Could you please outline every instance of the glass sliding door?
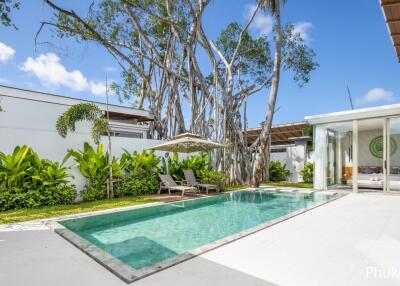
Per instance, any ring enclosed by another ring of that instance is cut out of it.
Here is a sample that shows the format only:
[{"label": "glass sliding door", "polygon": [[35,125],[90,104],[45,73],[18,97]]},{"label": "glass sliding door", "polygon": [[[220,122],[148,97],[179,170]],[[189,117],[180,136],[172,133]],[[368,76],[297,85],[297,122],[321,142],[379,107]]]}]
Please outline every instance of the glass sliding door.
[{"label": "glass sliding door", "polygon": [[385,144],[386,140],[384,132],[384,118],[375,118],[373,119],[358,120],[358,174],[357,179],[358,191],[364,192],[371,191],[384,191],[385,167],[384,169]]},{"label": "glass sliding door", "polygon": [[400,149],[399,151],[400,143],[400,118],[388,118],[388,128],[386,144],[387,144],[386,152],[387,158],[386,162],[387,168],[387,190],[393,192],[400,192]]},{"label": "glass sliding door", "polygon": [[337,157],[336,152],[337,152],[336,147],[336,133],[332,130],[328,130],[327,145],[327,170],[326,174],[327,184],[328,187],[336,184],[337,163],[336,160]]},{"label": "glass sliding door", "polygon": [[353,166],[352,159],[352,122],[340,122],[338,123],[333,123],[325,125],[326,131],[326,150],[325,171],[326,187],[329,189],[347,189],[351,188],[352,182],[352,170]]}]

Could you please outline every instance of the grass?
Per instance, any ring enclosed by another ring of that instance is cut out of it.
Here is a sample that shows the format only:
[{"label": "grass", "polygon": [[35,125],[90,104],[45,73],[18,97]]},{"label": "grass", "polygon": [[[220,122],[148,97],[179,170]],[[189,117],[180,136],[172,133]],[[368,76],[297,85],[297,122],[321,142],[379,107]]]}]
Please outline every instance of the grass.
[{"label": "grass", "polygon": [[91,202],[84,202],[79,204],[48,206],[35,209],[19,209],[0,212],[0,224],[4,224],[48,218],[60,216],[90,212],[130,206],[140,205],[157,201],[153,199],[140,197],[125,197],[121,198],[109,199]]},{"label": "grass", "polygon": [[[264,182],[259,185],[261,186],[268,186],[285,187],[304,188],[313,188],[313,184],[312,183],[296,182]],[[225,187],[224,192],[226,192],[238,190],[244,189],[250,187],[247,185],[237,185],[233,186]]]},{"label": "grass", "polygon": [[264,186],[268,186],[285,187],[304,188],[313,188],[313,184],[312,183],[296,182],[265,182],[260,185]]}]

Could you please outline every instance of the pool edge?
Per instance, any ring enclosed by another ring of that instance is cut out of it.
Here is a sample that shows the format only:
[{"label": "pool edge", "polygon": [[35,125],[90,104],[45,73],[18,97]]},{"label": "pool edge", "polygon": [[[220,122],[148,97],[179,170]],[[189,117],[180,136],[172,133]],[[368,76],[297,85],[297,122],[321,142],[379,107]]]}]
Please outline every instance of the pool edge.
[{"label": "pool edge", "polygon": [[171,258],[160,263],[137,270],[129,266],[91,243],[60,224],[57,222],[58,227],[54,231],[66,240],[93,259],[126,283],[129,284],[153,274],[171,267],[210,251],[265,229],[299,215],[334,201],[349,194],[347,193],[338,193],[337,196],[326,201],[317,203],[307,208],[295,211],[280,217],[251,228],[229,236],[200,247],[193,250]]}]

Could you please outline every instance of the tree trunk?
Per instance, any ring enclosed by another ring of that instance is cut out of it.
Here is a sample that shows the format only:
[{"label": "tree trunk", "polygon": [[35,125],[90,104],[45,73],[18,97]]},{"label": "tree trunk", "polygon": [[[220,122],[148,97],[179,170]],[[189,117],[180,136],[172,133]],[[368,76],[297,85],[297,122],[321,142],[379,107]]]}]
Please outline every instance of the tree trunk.
[{"label": "tree trunk", "polygon": [[268,110],[265,122],[263,124],[260,136],[260,144],[258,150],[258,156],[255,161],[253,169],[253,174],[252,179],[250,183],[251,187],[259,187],[262,177],[262,173],[264,168],[268,166],[270,154],[270,136],[272,123],[275,110],[276,99],[278,94],[279,83],[280,77],[281,57],[282,41],[282,36],[280,14],[280,0],[275,0],[275,9],[274,14],[275,18],[275,52],[273,73],[271,81],[271,86],[269,95]]}]

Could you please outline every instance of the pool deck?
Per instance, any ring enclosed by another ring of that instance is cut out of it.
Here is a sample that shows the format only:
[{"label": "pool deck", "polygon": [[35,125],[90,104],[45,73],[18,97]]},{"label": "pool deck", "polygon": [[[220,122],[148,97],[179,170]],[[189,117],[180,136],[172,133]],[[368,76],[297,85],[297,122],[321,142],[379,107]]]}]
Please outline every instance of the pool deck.
[{"label": "pool deck", "polygon": [[[133,283],[130,285],[172,285],[176,286],[185,285],[299,285],[400,285],[400,196],[376,194],[351,194],[337,200],[209,252]],[[9,227],[0,232],[0,285],[15,286],[30,285],[51,286],[55,285],[122,286],[127,284],[51,230],[51,225],[35,222],[30,229],[27,225],[14,231]]]}]

